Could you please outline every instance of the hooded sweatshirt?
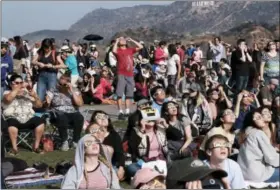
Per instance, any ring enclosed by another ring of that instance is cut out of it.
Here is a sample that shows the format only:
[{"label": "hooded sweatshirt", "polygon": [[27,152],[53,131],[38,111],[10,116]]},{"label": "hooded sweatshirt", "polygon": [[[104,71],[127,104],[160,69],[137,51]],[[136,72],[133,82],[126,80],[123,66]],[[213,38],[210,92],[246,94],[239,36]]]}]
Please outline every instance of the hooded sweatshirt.
[{"label": "hooded sweatshirt", "polygon": [[[84,177],[84,157],[85,153],[84,146],[84,140],[90,135],[85,135],[78,143],[75,154],[75,165],[71,167],[65,176],[61,186],[61,189],[79,189],[81,183]],[[101,162],[99,167],[100,167],[102,173],[106,179],[107,180],[108,188],[111,189],[121,189],[117,176],[114,169],[112,167],[112,173],[110,170],[106,165]],[[109,152],[104,150],[105,155],[107,160],[111,161],[109,154]]]},{"label": "hooded sweatshirt", "polygon": [[1,87],[5,86],[5,81],[8,74],[8,73],[12,73],[13,69],[13,61],[9,54],[7,52],[5,55],[1,56]]},{"label": "hooded sweatshirt", "polygon": [[243,175],[246,180],[257,182],[263,182],[269,179],[275,171],[275,167],[279,167],[279,153],[277,153],[275,149],[271,144],[269,139],[265,133],[261,130],[251,127],[249,127],[245,132],[246,138],[239,151],[238,162],[241,168]]}]

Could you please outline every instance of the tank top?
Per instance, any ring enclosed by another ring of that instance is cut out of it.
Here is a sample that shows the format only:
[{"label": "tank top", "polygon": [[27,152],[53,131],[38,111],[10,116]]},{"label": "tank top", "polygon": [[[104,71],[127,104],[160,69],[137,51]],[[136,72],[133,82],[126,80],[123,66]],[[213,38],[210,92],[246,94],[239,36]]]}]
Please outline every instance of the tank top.
[{"label": "tank top", "polygon": [[[53,57],[53,53],[50,53],[48,57],[45,57],[45,55],[39,55],[38,62],[40,62],[44,64],[50,64],[54,65],[55,60],[54,62]],[[57,72],[57,70],[55,69],[47,68],[43,68],[38,70],[40,71],[38,72]]]}]

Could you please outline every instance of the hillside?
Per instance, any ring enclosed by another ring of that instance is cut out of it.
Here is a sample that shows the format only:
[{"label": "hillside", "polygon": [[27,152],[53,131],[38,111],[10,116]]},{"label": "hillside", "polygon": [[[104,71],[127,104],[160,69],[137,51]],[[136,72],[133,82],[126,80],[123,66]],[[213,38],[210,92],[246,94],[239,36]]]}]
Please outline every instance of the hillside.
[{"label": "hillside", "polygon": [[[87,14],[82,18],[71,26],[68,31],[57,31],[52,33],[54,38],[59,39],[63,36],[75,41],[83,37],[84,35],[92,33],[99,34],[105,37],[105,40],[109,40],[114,35],[119,32],[124,31],[129,29],[133,30],[141,27],[146,28],[150,28],[171,33],[175,33],[179,35],[188,33],[189,34],[194,34],[217,33],[228,31],[230,29],[243,23],[250,22],[273,24],[279,23],[279,2],[273,1],[262,2],[252,1],[219,2],[217,1],[212,5],[206,5],[194,6],[193,2],[185,1],[177,1],[169,5],[163,6],[144,5],[125,8],[113,9],[97,9]],[[28,38],[31,41],[39,36],[45,37],[49,37],[50,31],[39,31],[40,35],[36,32],[29,34],[23,38]]]}]

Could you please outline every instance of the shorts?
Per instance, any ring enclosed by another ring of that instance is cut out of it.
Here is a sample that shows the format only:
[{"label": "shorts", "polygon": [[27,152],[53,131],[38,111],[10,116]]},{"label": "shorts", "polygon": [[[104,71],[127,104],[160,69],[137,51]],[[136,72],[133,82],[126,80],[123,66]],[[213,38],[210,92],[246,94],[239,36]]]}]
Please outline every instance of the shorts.
[{"label": "shorts", "polygon": [[126,100],[127,99],[131,99],[135,96],[134,95],[135,82],[133,77],[129,77],[122,75],[118,75],[117,86],[116,91],[116,95],[117,93],[118,98],[122,98],[124,93],[125,93]]},{"label": "shorts", "polygon": [[18,128],[19,129],[28,129],[32,130],[36,128],[40,125],[45,123],[45,120],[42,118],[35,116],[34,116],[25,123],[20,123],[17,119],[13,118],[8,118],[6,121],[8,125],[8,128],[13,126],[14,127]]}]

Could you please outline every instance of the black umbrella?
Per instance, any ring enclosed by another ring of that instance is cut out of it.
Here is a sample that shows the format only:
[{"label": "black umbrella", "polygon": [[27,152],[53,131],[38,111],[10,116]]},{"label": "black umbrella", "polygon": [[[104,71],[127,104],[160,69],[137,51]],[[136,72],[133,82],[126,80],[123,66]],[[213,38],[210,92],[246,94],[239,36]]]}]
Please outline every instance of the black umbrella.
[{"label": "black umbrella", "polygon": [[103,37],[99,35],[91,34],[86,36],[82,39],[89,41],[96,41],[103,40]]}]

